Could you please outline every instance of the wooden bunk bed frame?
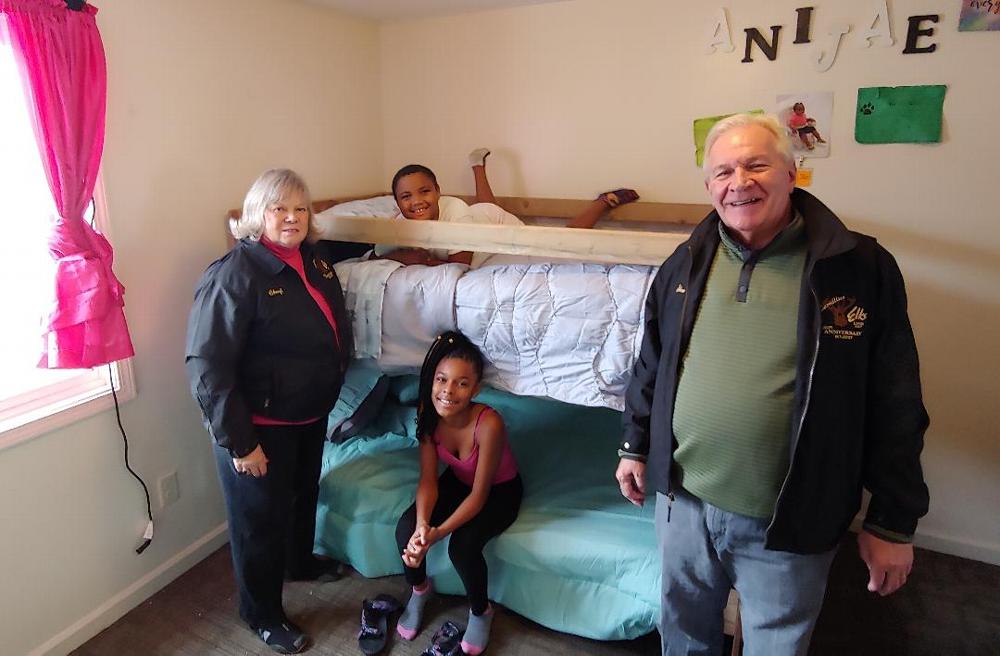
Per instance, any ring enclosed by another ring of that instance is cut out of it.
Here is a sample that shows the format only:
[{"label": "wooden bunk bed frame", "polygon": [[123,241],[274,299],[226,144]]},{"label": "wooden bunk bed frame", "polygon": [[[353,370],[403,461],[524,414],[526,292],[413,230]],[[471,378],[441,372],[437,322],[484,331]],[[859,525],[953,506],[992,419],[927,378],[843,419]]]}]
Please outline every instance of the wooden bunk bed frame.
[{"label": "wooden bunk bed frame", "polygon": [[[338,217],[327,229],[324,236],[347,242],[375,244],[382,243],[414,248],[447,248],[453,250],[574,259],[606,263],[638,264],[658,266],[688,237],[691,229],[713,209],[708,203],[685,203],[635,202],[610,210],[601,220],[653,226],[655,230],[590,230],[532,225],[514,226],[464,224],[456,231],[456,224],[433,221],[393,221],[372,217]],[[583,200],[513,197],[497,197],[497,204],[513,215],[528,218],[569,219],[583,210],[591,202]],[[725,613],[724,632],[733,637],[731,655],[740,654],[742,637],[738,597],[733,589]],[[368,199],[388,194],[384,192],[319,200],[311,203],[315,214],[345,202]],[[227,212],[227,220],[240,217],[241,210],[235,209]],[[458,196],[468,203],[476,202],[474,197]]]},{"label": "wooden bunk bed frame", "polygon": [[[325,236],[348,242],[396,245],[415,248],[445,248],[453,250],[547,257],[581,259],[595,262],[658,265],[687,237],[692,227],[711,211],[711,205],[674,203],[636,202],[610,210],[602,220],[655,226],[656,230],[585,230],[561,227],[464,224],[457,231],[454,224],[431,221],[392,221],[363,217],[340,217],[327,228]],[[580,212],[590,201],[565,199],[502,197],[497,199],[499,205],[516,216],[568,219]],[[383,193],[313,201],[313,211],[317,213],[344,202],[373,198]],[[239,217],[241,210],[229,210],[227,219]],[[459,197],[467,201],[475,199],[468,197]]]}]

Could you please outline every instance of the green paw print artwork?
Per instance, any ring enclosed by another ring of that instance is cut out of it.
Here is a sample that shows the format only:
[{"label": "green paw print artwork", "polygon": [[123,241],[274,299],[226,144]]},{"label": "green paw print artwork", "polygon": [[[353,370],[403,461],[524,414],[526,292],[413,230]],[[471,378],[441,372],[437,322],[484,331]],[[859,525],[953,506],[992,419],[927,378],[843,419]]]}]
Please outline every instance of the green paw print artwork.
[{"label": "green paw print artwork", "polygon": [[885,87],[859,88],[857,97],[855,129],[855,141],[864,144],[917,143],[939,143],[941,139],[945,85],[928,85],[924,86]]}]

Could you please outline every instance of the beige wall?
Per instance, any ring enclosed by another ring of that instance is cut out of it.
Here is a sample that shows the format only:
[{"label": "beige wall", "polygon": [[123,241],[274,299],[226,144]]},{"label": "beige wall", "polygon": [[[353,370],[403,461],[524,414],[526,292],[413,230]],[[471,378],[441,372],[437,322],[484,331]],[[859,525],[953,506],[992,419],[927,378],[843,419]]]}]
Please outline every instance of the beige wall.
[{"label": "beige wall", "polygon": [[183,368],[185,322],[195,281],[207,264],[225,251],[222,214],[238,204],[253,178],[266,167],[285,165],[301,171],[319,196],[375,189],[382,179],[377,26],[318,7],[266,0],[103,0],[98,18],[109,60],[109,114],[104,171],[116,257],[115,268],[126,287],[126,311],[135,344],[138,398],[121,408],[134,466],[155,492],[156,479],[172,469],[178,472],[181,499],[156,516],[155,542],[141,557],[133,553],[146,522],[143,492],[122,467],[121,440],[111,411],[0,453],[0,632],[4,654],[63,653],[112,621],[223,542],[224,515],[208,439],[189,394]]},{"label": "beige wall", "polygon": [[[583,198],[622,184],[634,187],[649,201],[705,201],[701,172],[693,165],[692,118],[772,105],[778,92],[835,91],[832,158],[816,161],[813,192],[833,207],[851,227],[876,235],[897,257],[908,282],[911,316],[921,353],[926,400],[932,420],[923,459],[932,497],[930,514],[920,523],[920,541],[927,546],[1000,563],[1000,439],[997,326],[1000,322],[1000,232],[993,198],[997,184],[995,160],[1000,144],[993,114],[1000,103],[1000,87],[993,82],[1000,49],[998,33],[957,33],[959,2],[891,1],[895,46],[860,48],[858,34],[872,18],[872,2],[762,0],[722,3],[578,0],[570,2],[387,25],[381,31],[385,150],[383,180],[410,160],[434,167],[446,192],[473,190],[464,154],[473,147],[488,146],[495,151],[489,162],[494,189],[499,194]],[[947,83],[944,144],[863,146],[853,142],[853,111],[857,87]],[[818,39],[834,21],[853,25],[832,68],[823,74],[812,70],[808,45],[793,45],[796,6],[814,5],[813,37]],[[769,62],[758,51],[755,64],[741,64],[743,27],[784,24],[777,61]],[[941,11],[934,54],[902,55],[908,16]],[[736,53],[703,55],[710,16],[721,5],[728,6]]]}]

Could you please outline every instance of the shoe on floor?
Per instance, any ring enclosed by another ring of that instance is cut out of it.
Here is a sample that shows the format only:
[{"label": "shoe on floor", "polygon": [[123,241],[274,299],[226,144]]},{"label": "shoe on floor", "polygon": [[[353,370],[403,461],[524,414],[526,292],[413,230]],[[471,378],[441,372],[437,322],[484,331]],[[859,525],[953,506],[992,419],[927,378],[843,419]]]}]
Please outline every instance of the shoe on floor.
[{"label": "shoe on floor", "polygon": [[259,627],[255,629],[258,636],[264,643],[274,651],[281,654],[296,654],[304,651],[309,647],[310,637],[294,624],[287,621],[278,624]]},{"label": "shoe on floor", "polygon": [[461,643],[464,633],[464,628],[450,621],[446,621],[442,625],[434,634],[430,645],[422,652],[421,656],[457,656],[462,653],[461,647]]},{"label": "shoe on floor", "polygon": [[388,617],[400,609],[400,603],[396,598],[386,594],[380,594],[373,600],[363,599],[360,627],[358,638],[359,647],[364,654],[371,656],[380,652],[384,649],[387,641],[387,635]]}]

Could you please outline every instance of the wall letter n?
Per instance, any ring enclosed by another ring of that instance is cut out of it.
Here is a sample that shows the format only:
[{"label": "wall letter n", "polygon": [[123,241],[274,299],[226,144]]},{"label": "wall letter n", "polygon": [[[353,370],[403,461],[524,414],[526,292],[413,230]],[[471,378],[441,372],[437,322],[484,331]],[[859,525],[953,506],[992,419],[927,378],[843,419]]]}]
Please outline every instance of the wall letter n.
[{"label": "wall letter n", "polygon": [[772,38],[771,44],[766,40],[758,29],[754,28],[745,28],[746,37],[744,58],[740,61],[743,63],[749,63],[753,62],[751,55],[752,44],[756,43],[760,50],[769,60],[774,61],[777,55],[778,37],[782,26],[778,25],[776,26],[771,26]]}]

